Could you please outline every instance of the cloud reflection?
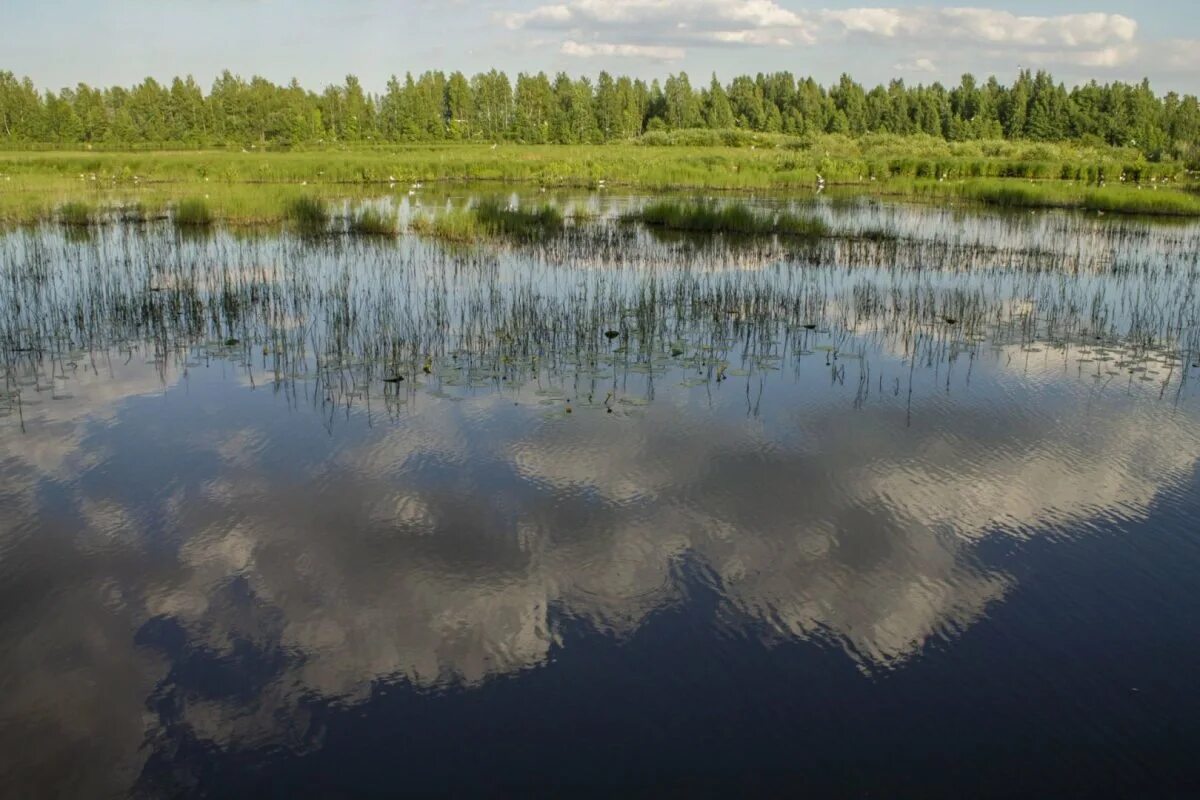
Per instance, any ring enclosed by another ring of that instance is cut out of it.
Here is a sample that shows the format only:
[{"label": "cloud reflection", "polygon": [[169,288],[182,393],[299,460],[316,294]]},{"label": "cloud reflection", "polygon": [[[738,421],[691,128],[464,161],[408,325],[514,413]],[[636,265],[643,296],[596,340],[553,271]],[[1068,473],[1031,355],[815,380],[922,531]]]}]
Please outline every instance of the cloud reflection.
[{"label": "cloud reflection", "polygon": [[83,751],[117,765],[102,783],[79,781],[73,788],[99,796],[126,787],[148,754],[182,735],[228,747],[311,746],[306,709],[315,701],[358,704],[383,680],[429,687],[464,685],[546,664],[568,623],[623,637],[686,592],[678,567],[691,559],[722,599],[723,620],[769,638],[836,640],[867,670],[890,668],[918,654],[931,639],[954,637],[1005,595],[1013,579],[984,566],[973,553],[984,537],[1084,530],[1098,520],[1139,518],[1162,491],[1188,478],[1200,452],[1194,421],[1186,413],[1147,404],[1131,415],[1101,406],[1089,414],[1059,415],[1020,404],[958,407],[932,425],[906,426],[902,408],[882,407],[847,419],[844,402],[809,406],[764,421],[654,402],[635,415],[541,416],[498,395],[424,403],[388,425],[357,430],[297,458],[274,456],[311,417],[270,421],[254,397],[226,420],[197,399],[199,418],[179,425],[193,456],[159,465],[162,488],[146,498],[103,480],[102,455],[120,438],[155,455],[170,444],[151,442],[126,398],[161,390],[161,377],[146,365],[127,374],[114,372],[78,411],[57,411],[23,437],[6,437],[1,464],[6,484],[0,542],[9,565],[4,576],[55,587],[28,595],[5,619],[4,673],[15,677],[3,727],[58,745],[25,759],[24,782],[46,777]]}]

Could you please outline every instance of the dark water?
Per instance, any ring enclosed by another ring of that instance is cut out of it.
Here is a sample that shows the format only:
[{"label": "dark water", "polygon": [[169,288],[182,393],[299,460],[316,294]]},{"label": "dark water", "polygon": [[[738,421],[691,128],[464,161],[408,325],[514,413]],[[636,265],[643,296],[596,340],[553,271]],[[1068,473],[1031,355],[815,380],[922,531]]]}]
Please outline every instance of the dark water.
[{"label": "dark water", "polygon": [[852,203],[823,209],[838,230],[874,233],[804,245],[657,238],[604,219],[619,204],[578,197],[599,215],[545,245],[450,248],[406,236],[396,242],[228,233],[181,239],[167,226],[11,232],[0,241],[0,682],[0,786],[7,797],[390,796],[401,794],[808,794],[816,796],[1186,796],[1200,792],[1200,471],[1200,310],[1196,298],[1200,230],[1066,215],[998,216]]}]

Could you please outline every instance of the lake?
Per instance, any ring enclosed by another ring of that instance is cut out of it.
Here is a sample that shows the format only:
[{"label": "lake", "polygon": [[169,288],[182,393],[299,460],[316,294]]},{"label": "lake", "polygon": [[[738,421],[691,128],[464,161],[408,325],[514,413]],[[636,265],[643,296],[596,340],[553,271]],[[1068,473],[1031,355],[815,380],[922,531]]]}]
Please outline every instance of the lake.
[{"label": "lake", "polygon": [[[12,797],[312,796],[809,793],[815,796],[1182,795],[1200,791],[1200,591],[1200,226],[1062,213],[1007,214],[840,198],[809,205],[836,233],[817,242],[661,235],[616,219],[646,198],[585,192],[552,196],[571,222],[547,242],[452,245],[408,235],[397,239],[233,229],[183,235],[167,223],[14,229],[0,236],[0,783]],[[397,203],[402,220],[470,199],[441,188]]]}]

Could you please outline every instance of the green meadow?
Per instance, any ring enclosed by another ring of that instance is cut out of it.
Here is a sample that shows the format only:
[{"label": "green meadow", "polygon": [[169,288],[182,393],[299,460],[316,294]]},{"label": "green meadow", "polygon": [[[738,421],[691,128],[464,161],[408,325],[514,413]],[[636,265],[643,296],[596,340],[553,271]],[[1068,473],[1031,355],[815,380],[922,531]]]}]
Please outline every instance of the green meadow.
[{"label": "green meadow", "polygon": [[[1200,206],[1193,177],[1178,161],[1148,162],[1134,149],[997,140],[956,142],[925,136],[825,136],[804,140],[782,135],[759,134],[736,137],[728,144],[713,143],[712,131],[678,131],[604,145],[438,144],[274,152],[217,150],[136,152],[30,151],[0,153],[0,219],[11,225],[56,220],[70,224],[98,224],[111,219],[171,218],[186,224],[270,224],[290,221],[304,227],[322,226],[332,203],[404,194],[428,184],[496,182],[546,188],[623,189],[645,193],[673,191],[716,191],[811,196],[819,191],[865,194],[927,202],[966,203],[1015,208],[1059,208],[1148,215],[1197,216]],[[395,229],[394,221],[366,218],[350,228],[379,233]],[[463,221],[447,220],[444,229],[464,236]]]}]

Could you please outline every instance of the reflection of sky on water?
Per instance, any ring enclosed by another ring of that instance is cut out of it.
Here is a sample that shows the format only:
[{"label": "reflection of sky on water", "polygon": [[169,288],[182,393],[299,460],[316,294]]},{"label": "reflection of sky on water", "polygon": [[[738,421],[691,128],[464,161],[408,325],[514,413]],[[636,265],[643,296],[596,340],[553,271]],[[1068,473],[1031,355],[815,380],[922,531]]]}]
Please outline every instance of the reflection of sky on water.
[{"label": "reflection of sky on water", "polygon": [[[130,787],[149,756],[169,752],[182,736],[235,750],[277,745],[301,751],[316,747],[307,719],[314,704],[365,705],[381,681],[440,691],[547,665],[571,630],[627,638],[659,610],[688,604],[684,562],[720,597],[722,623],[767,641],[802,640],[842,647],[866,675],[902,667],[932,641],[952,641],[1013,590],[1014,576],[990,566],[977,549],[990,538],[1081,537],[1098,524],[1143,519],[1157,499],[1190,481],[1200,452],[1195,385],[1141,380],[1139,374],[1107,369],[1052,343],[994,343],[952,363],[953,347],[932,348],[913,364],[897,336],[877,336],[866,332],[838,340],[847,357],[842,379],[820,351],[741,371],[722,383],[691,383],[692,363],[663,363],[659,371],[623,373],[609,405],[538,373],[516,386],[472,387],[433,373],[414,392],[373,381],[346,407],[329,408],[326,390],[310,379],[274,384],[226,351],[99,351],[66,374],[61,364],[40,365],[42,392],[25,386],[19,413],[0,419],[0,585],[4,594],[0,672],[8,676],[0,740],[17,785],[67,784],[75,794],[101,794]],[[859,373],[872,369],[865,400]]]},{"label": "reflection of sky on water", "polygon": [[760,635],[838,640],[867,671],[902,663],[932,638],[951,638],[1003,598],[1011,578],[988,569],[973,554],[973,543],[990,535],[1083,535],[1096,520],[1135,519],[1164,491],[1189,478],[1199,452],[1193,408],[1119,393],[1095,397],[1087,414],[1070,414],[1086,381],[1067,377],[1060,386],[1028,385],[1023,400],[999,394],[1010,373],[979,370],[967,397],[922,390],[911,425],[899,400],[853,412],[849,388],[781,391],[769,414],[749,418],[732,391],[710,409],[682,390],[628,414],[553,414],[492,394],[460,401],[423,401],[401,417],[368,425],[360,412],[329,436],[313,412],[286,412],[269,392],[234,388],[211,367],[162,392],[158,371],[145,365],[124,379],[116,373],[96,406],[27,420],[28,434],[4,439],[4,552],[10,596],[25,598],[6,622],[6,673],[17,678],[6,715],[26,733],[64,743],[61,753],[38,752],[49,771],[80,748],[95,753],[97,732],[127,781],[144,757],[140,739],[158,729],[155,707],[169,701],[173,724],[223,746],[304,745],[303,707],[315,696],[342,703],[365,701],[375,681],[400,679],[432,688],[545,664],[564,624],[584,624],[619,638],[657,608],[683,601],[674,568],[683,557],[705,563],[733,626],[752,619]]}]

